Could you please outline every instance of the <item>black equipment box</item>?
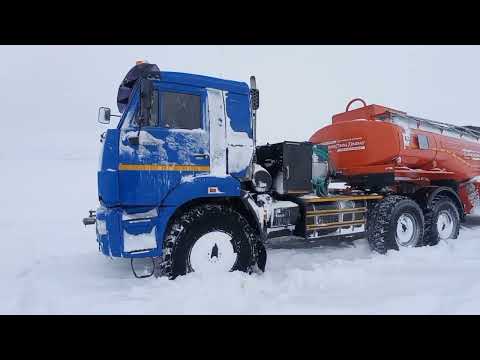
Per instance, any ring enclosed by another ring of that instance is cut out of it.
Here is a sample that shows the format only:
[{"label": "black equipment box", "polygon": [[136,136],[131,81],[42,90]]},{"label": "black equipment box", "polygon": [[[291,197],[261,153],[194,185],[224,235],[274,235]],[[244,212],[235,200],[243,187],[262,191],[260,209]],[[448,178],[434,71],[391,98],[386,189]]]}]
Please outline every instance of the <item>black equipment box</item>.
[{"label": "black equipment box", "polygon": [[279,143],[263,145],[256,148],[257,163],[265,168],[271,174],[273,181],[273,190],[280,194],[303,194],[312,192],[312,143],[308,142],[298,142],[287,141]]}]

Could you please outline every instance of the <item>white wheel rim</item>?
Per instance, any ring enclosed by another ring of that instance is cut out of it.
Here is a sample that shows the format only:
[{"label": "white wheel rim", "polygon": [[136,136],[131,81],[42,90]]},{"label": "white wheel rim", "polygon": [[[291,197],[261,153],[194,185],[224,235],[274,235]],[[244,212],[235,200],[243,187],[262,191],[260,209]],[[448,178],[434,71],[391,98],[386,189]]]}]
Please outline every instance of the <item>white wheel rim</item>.
[{"label": "white wheel rim", "polygon": [[415,246],[416,242],[417,224],[415,219],[409,214],[402,214],[398,219],[397,223],[396,238],[397,244],[401,246],[407,247],[411,247]]},{"label": "white wheel rim", "polygon": [[439,213],[437,221],[437,229],[440,239],[448,239],[452,237],[454,226],[454,222],[449,212],[444,210]]},{"label": "white wheel rim", "polygon": [[237,255],[231,242],[232,238],[229,234],[221,231],[213,231],[201,236],[194,244],[190,252],[190,264],[193,271],[202,273],[207,272],[227,272],[232,269],[237,259]]}]

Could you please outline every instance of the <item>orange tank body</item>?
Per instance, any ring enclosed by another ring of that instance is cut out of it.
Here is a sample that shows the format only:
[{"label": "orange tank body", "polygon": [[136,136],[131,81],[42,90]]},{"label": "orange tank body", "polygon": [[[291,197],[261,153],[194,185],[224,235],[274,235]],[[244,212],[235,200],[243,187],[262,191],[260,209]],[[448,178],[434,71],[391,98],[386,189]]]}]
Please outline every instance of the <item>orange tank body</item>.
[{"label": "orange tank body", "polygon": [[410,183],[419,186],[425,186],[450,182],[456,184],[462,198],[470,197],[469,201],[465,200],[465,209],[468,213],[473,205],[471,197],[478,193],[479,184],[476,177],[480,176],[480,133],[467,128],[409,116],[404,112],[377,105],[371,105],[352,110],[337,114],[332,117],[332,124],[324,127],[314,133],[309,140],[311,143],[328,145],[331,164],[340,178],[356,186],[371,184],[382,185],[393,185],[401,183]]}]

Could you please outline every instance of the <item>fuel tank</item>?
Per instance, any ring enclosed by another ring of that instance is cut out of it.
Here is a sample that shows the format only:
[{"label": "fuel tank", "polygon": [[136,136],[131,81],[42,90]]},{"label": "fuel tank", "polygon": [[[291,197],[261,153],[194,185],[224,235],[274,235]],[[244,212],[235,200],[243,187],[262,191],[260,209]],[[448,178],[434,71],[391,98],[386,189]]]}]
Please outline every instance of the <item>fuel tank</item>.
[{"label": "fuel tank", "polygon": [[404,112],[378,105],[367,105],[363,107],[347,111],[332,116],[332,124],[324,127],[314,133],[308,141],[317,144],[323,144],[328,146],[331,164],[338,175],[348,182],[362,181],[368,177],[376,176],[388,183],[406,181],[430,182],[440,180],[453,180],[459,182],[467,181],[480,174],[480,132],[470,127],[448,124],[411,116]]}]

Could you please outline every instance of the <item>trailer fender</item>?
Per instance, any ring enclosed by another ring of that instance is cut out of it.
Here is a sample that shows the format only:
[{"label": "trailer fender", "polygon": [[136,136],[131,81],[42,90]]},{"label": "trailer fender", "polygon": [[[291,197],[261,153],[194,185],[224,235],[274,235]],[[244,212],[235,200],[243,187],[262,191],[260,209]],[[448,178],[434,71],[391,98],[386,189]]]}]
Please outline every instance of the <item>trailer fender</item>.
[{"label": "trailer fender", "polygon": [[423,188],[415,193],[415,200],[423,207],[429,210],[432,208],[432,203],[434,198],[440,195],[450,197],[455,204],[462,218],[463,218],[465,214],[464,209],[463,203],[460,198],[457,192],[452,189],[452,188],[444,186],[438,187],[429,187]]}]

